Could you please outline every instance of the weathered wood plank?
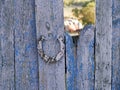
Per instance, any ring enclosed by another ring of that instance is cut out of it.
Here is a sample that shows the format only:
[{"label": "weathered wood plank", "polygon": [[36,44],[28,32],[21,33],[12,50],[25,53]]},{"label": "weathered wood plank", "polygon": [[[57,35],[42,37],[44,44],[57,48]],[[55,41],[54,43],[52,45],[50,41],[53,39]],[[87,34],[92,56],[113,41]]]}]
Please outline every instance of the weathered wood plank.
[{"label": "weathered wood plank", "polygon": [[14,5],[13,0],[1,0],[0,3],[0,90],[15,90],[14,85],[15,87],[14,78],[14,31],[13,27],[14,23]]},{"label": "weathered wood plank", "polygon": [[66,86],[67,90],[77,90],[76,86],[77,84],[76,83],[77,79],[76,81],[77,72],[76,59],[74,55],[74,46],[73,41],[71,36],[69,36],[66,32],[65,36],[66,40],[65,44],[66,42],[66,80],[67,88]]},{"label": "weathered wood plank", "polygon": [[[60,47],[59,43],[57,39],[58,36],[60,36],[64,37],[64,31],[63,14],[63,0],[35,0],[36,2],[36,18],[37,36],[37,40],[39,40],[40,36],[43,35],[47,38],[46,39],[43,43],[43,47],[45,54],[47,54],[49,56],[56,56],[56,54],[60,51]],[[39,89],[42,90],[65,90],[65,60],[63,55],[63,58],[61,60],[55,63],[50,63],[52,64],[47,63],[42,59],[41,58],[39,54],[38,58],[39,62]]]},{"label": "weathered wood plank", "polygon": [[14,21],[15,27],[15,69],[16,73],[15,78],[16,86],[16,90],[38,90],[38,73],[37,50],[36,32],[35,19],[35,12],[34,7],[35,9],[35,4],[34,0],[15,0],[14,4],[15,6],[15,19],[14,17],[15,23]]},{"label": "weathered wood plank", "polygon": [[111,59],[112,51],[111,53],[112,43],[112,7],[111,9],[112,5],[112,0],[96,0],[96,33],[95,37],[96,38],[95,57],[96,64],[95,73],[95,90],[111,90],[111,65],[112,57]]},{"label": "weathered wood plank", "polygon": [[112,90],[120,90],[120,0],[113,0],[112,13],[113,11],[112,15],[113,17],[112,19],[113,23],[112,21],[113,26],[112,24],[113,29],[112,34]]},{"label": "weathered wood plank", "polygon": [[94,33],[95,27],[93,25],[89,25],[85,27],[84,28],[80,33],[80,35],[77,46],[77,89],[75,90],[94,90],[94,66],[95,68],[94,63]]}]

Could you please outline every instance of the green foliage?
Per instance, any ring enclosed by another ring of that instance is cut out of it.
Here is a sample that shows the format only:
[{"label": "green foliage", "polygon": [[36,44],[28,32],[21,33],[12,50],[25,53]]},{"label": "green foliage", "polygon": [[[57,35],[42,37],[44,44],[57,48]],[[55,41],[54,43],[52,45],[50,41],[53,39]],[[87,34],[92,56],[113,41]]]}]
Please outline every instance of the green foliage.
[{"label": "green foliage", "polygon": [[72,13],[74,17],[75,17],[79,20],[82,21],[82,22],[84,25],[89,24],[95,24],[95,0],[64,0],[64,5],[67,6],[71,7],[75,7],[76,8],[72,9]]},{"label": "green foliage", "polygon": [[82,18],[83,24],[95,24],[95,3],[93,2],[89,2],[91,3],[87,4],[87,6],[82,8],[80,11],[80,13],[84,16]]},{"label": "green foliage", "polygon": [[89,24],[95,24],[95,2],[93,2],[94,0],[90,1],[88,4],[88,1],[86,5],[83,5],[85,6],[81,9],[78,9],[76,8],[72,10],[73,15],[77,18],[79,19],[77,20],[82,20],[82,21],[84,25]]},{"label": "green foliage", "polygon": [[75,0],[64,0],[64,6],[70,6],[74,1]]},{"label": "green foliage", "polygon": [[95,2],[95,0],[64,0],[64,6],[76,5],[80,5],[84,6],[90,2]]},{"label": "green foliage", "polygon": [[72,8],[72,12],[75,17],[79,18],[80,10],[78,8],[74,8],[73,10]]}]

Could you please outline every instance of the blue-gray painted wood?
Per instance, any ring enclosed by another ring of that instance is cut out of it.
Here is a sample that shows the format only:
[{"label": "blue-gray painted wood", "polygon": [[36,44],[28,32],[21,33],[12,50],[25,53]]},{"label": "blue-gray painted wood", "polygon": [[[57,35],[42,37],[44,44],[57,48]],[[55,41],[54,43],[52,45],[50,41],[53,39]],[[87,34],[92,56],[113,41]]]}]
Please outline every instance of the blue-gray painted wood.
[{"label": "blue-gray painted wood", "polygon": [[[43,49],[46,55],[51,56],[56,56],[56,54],[60,51],[60,47],[59,43],[57,39],[58,36],[60,36],[64,37],[64,31],[63,14],[63,0],[35,0],[36,2],[36,22],[37,36],[37,40],[39,40],[40,36],[43,35],[47,38],[46,39],[43,43]],[[45,62],[40,56],[38,53],[39,67],[39,89],[42,90],[65,90],[65,57],[63,56],[60,61],[53,63],[50,64]]]},{"label": "blue-gray painted wood", "polygon": [[38,70],[37,53],[36,33],[35,18],[35,12],[34,7],[35,9],[35,4],[34,0],[14,0],[14,6],[15,4],[14,10],[15,14],[14,19],[15,37],[15,85],[16,85],[15,89],[18,90],[38,90]]},{"label": "blue-gray painted wood", "polygon": [[15,90],[14,73],[15,75],[14,70],[14,27],[13,29],[14,23],[14,5],[13,0],[0,0],[0,90]]},{"label": "blue-gray painted wood", "polygon": [[112,54],[112,48],[111,50],[112,46],[112,0],[96,0],[96,25],[95,40],[96,40],[95,43],[95,61],[96,65],[95,70],[95,90],[111,90],[111,70]]},{"label": "blue-gray painted wood", "polygon": [[[66,90],[64,89],[71,90],[112,90],[119,90],[120,88],[120,29],[120,0],[96,0],[97,5],[96,8],[96,13],[97,17],[96,22],[96,48],[94,52],[94,26],[88,26],[83,29],[80,34],[77,47],[77,57],[74,56],[74,46],[72,40],[70,36],[66,34],[65,36],[66,40],[66,63],[67,67],[66,82],[66,88],[65,85],[65,57],[61,59],[61,61],[54,63],[50,64],[46,63],[42,60],[37,52],[37,41],[41,35],[45,35],[47,40],[43,43],[43,47],[46,54],[51,56],[55,56],[60,50],[60,46],[57,39],[57,35],[62,35],[64,38],[63,19],[63,0],[36,0],[36,8],[34,0],[1,0],[0,3],[0,90]],[[35,7],[36,9],[36,27],[35,24]],[[50,28],[46,27],[49,22]],[[111,58],[112,60],[112,70],[111,67]],[[113,7],[111,12],[111,4]],[[94,53],[96,59],[94,61]],[[111,46],[112,48],[112,54],[111,51]],[[96,70],[95,67],[95,62],[96,64]],[[111,78],[111,73],[112,75],[112,81]],[[37,32],[36,31],[37,26]],[[112,42],[111,40],[112,37]]]},{"label": "blue-gray painted wood", "polygon": [[112,28],[113,26],[112,35],[112,90],[120,90],[120,0],[113,0],[112,13],[113,18],[112,19]]},{"label": "blue-gray painted wood", "polygon": [[76,78],[77,74],[76,59],[74,53],[74,47],[75,47],[73,43],[72,37],[68,34],[66,32],[65,36],[66,50],[66,84],[67,88],[66,86],[67,90],[77,90],[76,86],[77,84],[77,83],[76,80],[77,82]]},{"label": "blue-gray painted wood", "polygon": [[81,32],[80,33],[80,34],[77,46],[77,89],[75,90],[94,90],[94,69],[95,65],[94,60],[94,33],[95,27],[92,25],[87,25],[89,26],[85,26]]}]

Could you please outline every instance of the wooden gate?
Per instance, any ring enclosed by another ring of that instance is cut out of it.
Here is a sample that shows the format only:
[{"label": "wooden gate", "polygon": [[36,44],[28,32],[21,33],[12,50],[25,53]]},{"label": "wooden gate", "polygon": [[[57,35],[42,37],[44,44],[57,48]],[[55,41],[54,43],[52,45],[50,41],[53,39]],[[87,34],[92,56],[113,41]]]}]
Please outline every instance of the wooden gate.
[{"label": "wooden gate", "polygon": [[[119,68],[120,62],[120,0],[96,0],[96,25],[94,26],[89,25],[84,28],[80,33],[79,39],[76,44],[77,48],[75,47],[71,37],[66,33],[64,33],[63,8],[63,0],[1,0],[0,3],[0,90],[120,90],[120,66]],[[41,36],[45,36],[45,40],[41,42],[43,48],[39,48],[38,44]],[[64,44],[61,50],[61,42],[59,41],[59,37],[64,38]],[[49,61],[50,60],[61,60],[53,63],[45,62],[44,59]],[[43,50],[42,53],[38,53],[38,48]],[[61,58],[57,57],[60,51]],[[61,51],[64,50],[64,52]],[[40,57],[43,56],[43,58]]]}]

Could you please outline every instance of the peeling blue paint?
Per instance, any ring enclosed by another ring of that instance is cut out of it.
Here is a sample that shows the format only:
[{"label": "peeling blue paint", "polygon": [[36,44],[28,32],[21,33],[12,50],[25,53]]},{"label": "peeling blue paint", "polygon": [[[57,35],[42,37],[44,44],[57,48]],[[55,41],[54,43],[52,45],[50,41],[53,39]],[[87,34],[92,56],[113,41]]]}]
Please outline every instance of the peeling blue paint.
[{"label": "peeling blue paint", "polygon": [[[95,70],[94,61],[95,63],[94,56],[94,46],[95,48],[94,44],[95,46],[94,42],[95,43],[94,39],[92,40],[91,41],[89,45],[89,60],[91,63],[91,68],[93,72]],[[94,76],[93,75],[93,77],[94,77]]]},{"label": "peeling blue paint", "polygon": [[112,20],[112,25],[113,29],[112,36],[112,85],[111,89],[114,90],[120,90],[120,66],[119,68],[120,64],[120,55],[119,54],[120,50],[119,52],[120,48],[120,15],[119,17],[120,13],[120,4],[116,2],[119,2],[119,0],[112,0],[113,5],[112,6],[112,17],[113,15]]},{"label": "peeling blue paint", "polygon": [[89,25],[83,28],[83,29],[80,33],[80,35],[77,47],[77,63],[78,67],[77,65],[78,69],[77,84],[77,89],[80,90],[78,89],[85,90],[94,90],[94,83],[95,82],[94,78],[95,80],[94,75],[94,69],[95,71],[94,67],[95,69],[94,62],[95,62],[94,59],[94,42],[95,44],[94,39],[94,29],[95,29],[93,25]]},{"label": "peeling blue paint", "polygon": [[[15,77],[16,87],[14,88],[18,89],[25,90],[26,88],[30,90],[38,90],[39,85],[38,82],[38,73],[37,50],[36,32],[35,15],[35,1],[33,0],[27,0],[23,2],[16,0],[18,1],[14,1],[15,8],[14,9],[15,14],[16,14],[14,18],[15,23],[14,21],[15,38],[15,60],[16,68],[15,66],[16,73]],[[27,12],[22,10],[24,9],[24,8],[28,10]],[[24,15],[24,16],[21,15],[25,14]]]},{"label": "peeling blue paint", "polygon": [[67,90],[77,90],[75,85],[76,81],[77,70],[76,67],[74,54],[73,49],[73,42],[71,37],[66,33],[65,35],[66,39],[66,58],[67,62],[66,60],[67,64],[67,83],[66,81],[67,85]]},{"label": "peeling blue paint", "polygon": [[112,21],[114,29],[115,28],[120,28],[120,18],[117,19]]}]

